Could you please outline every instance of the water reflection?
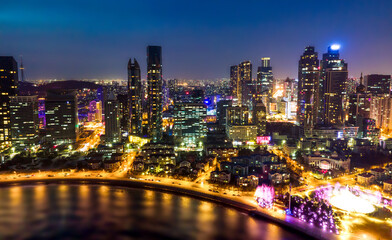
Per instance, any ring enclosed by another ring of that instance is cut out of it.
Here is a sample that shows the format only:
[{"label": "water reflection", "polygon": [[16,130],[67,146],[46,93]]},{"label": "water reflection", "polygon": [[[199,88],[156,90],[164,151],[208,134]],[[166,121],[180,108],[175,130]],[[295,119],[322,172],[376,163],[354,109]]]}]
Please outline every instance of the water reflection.
[{"label": "water reflection", "polygon": [[0,239],[301,239],[296,235],[272,224],[251,218],[246,214],[208,202],[197,200],[192,198],[147,190],[103,186],[83,185],[62,185],[15,186],[8,188],[0,188]]}]

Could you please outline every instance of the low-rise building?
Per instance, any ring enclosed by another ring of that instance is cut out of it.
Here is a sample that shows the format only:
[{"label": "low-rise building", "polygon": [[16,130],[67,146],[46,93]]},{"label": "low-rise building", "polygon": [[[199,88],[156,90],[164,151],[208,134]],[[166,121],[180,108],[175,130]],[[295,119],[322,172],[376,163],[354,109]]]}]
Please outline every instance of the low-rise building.
[{"label": "low-rise building", "polygon": [[372,174],[375,176],[375,180],[379,181],[384,179],[386,175],[386,170],[382,168],[373,168],[375,169],[371,169],[370,172]]},{"label": "low-rise building", "polygon": [[351,161],[350,158],[347,158],[340,156],[335,152],[331,153],[323,152],[319,152],[317,151],[316,153],[304,155],[304,159],[310,166],[317,167],[324,170],[333,170],[331,169],[337,170],[344,169],[345,171],[349,171],[350,169],[350,165]]},{"label": "low-rise building", "polygon": [[144,171],[144,167],[145,167],[143,162],[141,161],[135,161],[133,164],[133,169],[134,171],[138,171],[140,172]]},{"label": "low-rise building", "polygon": [[250,176],[244,177],[238,177],[237,180],[237,185],[240,186],[247,187],[251,187],[256,188],[258,186],[259,182],[259,178],[257,176],[251,175]]},{"label": "low-rise building", "polygon": [[95,159],[88,159],[87,162],[88,168],[92,170],[97,170],[101,168],[101,160]]},{"label": "low-rise building", "polygon": [[366,185],[370,185],[374,182],[375,178],[376,177],[372,174],[367,172],[359,174],[357,176],[357,181],[359,184]]},{"label": "low-rise building", "polygon": [[147,164],[155,163],[159,165],[162,169],[165,164],[171,164],[175,165],[176,163],[175,158],[174,145],[165,144],[159,143],[148,143],[144,145],[143,146],[141,152],[141,156],[143,156],[143,161]]},{"label": "low-rise building", "polygon": [[392,179],[388,180],[383,182],[383,190],[387,192],[391,192],[392,190]]},{"label": "low-rise building", "polygon": [[257,129],[258,129],[256,125],[228,125],[226,130],[228,138],[235,142],[241,142],[256,141],[257,133]]},{"label": "low-rise building", "polygon": [[115,170],[119,168],[121,164],[121,161],[119,160],[108,160],[104,161],[104,166],[105,170],[111,171]]},{"label": "low-rise building", "polygon": [[212,171],[210,175],[210,179],[212,182],[225,183],[229,183],[231,179],[231,173],[226,171]]},{"label": "low-rise building", "polygon": [[290,179],[290,173],[287,171],[270,171],[268,174],[268,178],[274,186],[275,185],[280,184],[289,183]]},{"label": "low-rise building", "polygon": [[221,159],[229,160],[230,158],[238,156],[238,148],[230,147],[217,147],[219,148],[213,147],[209,147],[206,149],[206,153],[207,155],[211,155],[217,157]]}]

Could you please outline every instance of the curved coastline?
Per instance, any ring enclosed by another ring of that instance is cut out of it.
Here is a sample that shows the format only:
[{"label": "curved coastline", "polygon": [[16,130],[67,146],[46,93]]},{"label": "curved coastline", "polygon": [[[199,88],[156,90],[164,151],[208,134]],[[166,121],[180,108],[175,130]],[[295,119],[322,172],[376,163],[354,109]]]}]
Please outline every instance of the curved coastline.
[{"label": "curved coastline", "polygon": [[283,227],[299,233],[309,238],[316,239],[337,239],[337,235],[323,231],[317,228],[310,228],[308,224],[295,221],[295,219],[290,216],[283,220],[270,215],[269,214],[243,202],[239,201],[213,193],[197,191],[197,189],[187,189],[180,186],[173,185],[173,186],[153,182],[136,180],[107,178],[74,178],[70,177],[64,178],[58,178],[54,177],[52,178],[36,179],[32,178],[26,179],[21,179],[5,181],[0,181],[0,187],[4,187],[26,185],[49,184],[80,184],[103,185],[122,187],[138,188],[157,191],[166,192],[174,194],[183,195],[198,199],[217,203],[246,213],[254,217],[264,219]]}]

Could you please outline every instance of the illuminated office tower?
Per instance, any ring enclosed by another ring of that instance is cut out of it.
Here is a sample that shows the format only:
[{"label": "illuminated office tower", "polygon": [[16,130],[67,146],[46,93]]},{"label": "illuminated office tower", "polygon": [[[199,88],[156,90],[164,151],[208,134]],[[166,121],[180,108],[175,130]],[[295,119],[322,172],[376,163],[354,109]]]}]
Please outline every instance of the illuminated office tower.
[{"label": "illuminated office tower", "polygon": [[104,105],[105,119],[105,141],[108,143],[115,143],[120,141],[120,121],[119,104],[115,97],[113,93],[110,93]]},{"label": "illuminated office tower", "polygon": [[176,93],[178,90],[178,80],[176,79],[169,79],[168,81],[169,97],[173,100]]},{"label": "illuminated office tower", "polygon": [[391,89],[391,75],[390,75],[370,74],[372,75],[366,75],[365,78],[365,84],[367,87],[367,91],[372,94],[379,94],[390,95]]},{"label": "illuminated office tower", "polygon": [[231,125],[246,125],[250,123],[249,118],[249,108],[246,106],[230,106],[226,108],[226,126]]},{"label": "illuminated office tower", "polygon": [[176,103],[174,106],[174,121],[173,132],[175,144],[180,147],[202,148],[204,142],[207,135],[207,127],[206,123],[207,109],[206,105],[202,103]]},{"label": "illuminated office tower", "polygon": [[120,125],[121,135],[123,136],[127,136],[129,132],[130,120],[130,114],[129,116],[130,110],[130,106],[129,95],[127,94],[119,94],[118,93],[117,98],[119,113]]},{"label": "illuminated office tower", "polygon": [[362,121],[364,119],[370,118],[371,102],[372,96],[366,89],[362,82],[362,76],[360,85],[356,88],[356,92],[348,95],[348,114],[347,112],[348,118],[347,123],[351,125],[358,126]]},{"label": "illuminated office tower", "polygon": [[46,123],[45,108],[45,98],[43,97],[39,98],[38,99],[38,111],[39,125],[39,129],[44,129],[46,127]]},{"label": "illuminated office tower", "polygon": [[346,96],[346,87],[348,75],[348,69],[347,64],[343,59],[339,59],[339,53],[340,45],[333,45],[328,47],[328,52],[324,54],[320,66],[321,71],[320,74],[318,100],[318,121],[316,122],[326,125],[340,125],[344,123],[344,103]]},{"label": "illuminated office tower", "polygon": [[142,97],[141,74],[140,67],[135,58],[133,64],[131,58],[128,63],[128,93],[130,101],[130,135],[141,135],[142,115]]},{"label": "illuminated office tower", "polygon": [[37,96],[10,96],[10,108],[11,130],[12,144],[15,146],[28,146],[34,144],[37,139],[38,141],[38,130],[39,126],[38,111],[38,100]]},{"label": "illuminated office tower", "polygon": [[102,104],[100,101],[96,101],[94,100],[90,102],[89,106],[88,121],[91,122],[102,122]]},{"label": "illuminated office tower", "polygon": [[148,46],[147,49],[147,96],[148,96],[147,100],[148,128],[148,134],[152,139],[155,142],[160,140],[162,136],[162,50],[160,46]]},{"label": "illuminated office tower", "polygon": [[238,98],[238,87],[241,87],[239,86],[238,85],[239,80],[238,65],[235,65],[230,67],[230,93],[233,98]]},{"label": "illuminated office tower", "polygon": [[238,90],[238,99],[239,105],[244,105],[249,106],[253,97],[254,89],[253,91],[252,74],[252,65],[250,61],[244,61],[239,64],[238,69],[239,81],[237,86]]},{"label": "illuminated office tower", "polygon": [[252,119],[253,123],[257,128],[257,136],[265,136],[266,134],[266,108],[262,101],[259,101],[258,103],[257,101],[253,109],[253,114]]},{"label": "illuminated office tower", "polygon": [[261,58],[261,65],[262,66],[258,67],[257,73],[256,88],[257,95],[262,95],[265,97],[269,97],[272,95],[273,87],[273,77],[272,68],[270,62],[270,58],[268,57],[264,57],[266,58]]},{"label": "illuminated office tower", "polygon": [[307,46],[302,56],[300,57],[298,69],[298,86],[297,109],[297,120],[300,125],[306,129],[312,128],[314,126],[316,118],[316,108],[315,103],[317,98],[319,75],[319,65],[318,54],[315,50],[313,46]]},{"label": "illuminated office tower", "polygon": [[46,138],[53,140],[57,143],[71,143],[76,141],[78,132],[78,117],[77,104],[76,91],[70,90],[48,90],[47,93],[45,105],[46,127]]},{"label": "illuminated office tower", "polygon": [[0,56],[0,109],[0,147],[2,148],[11,144],[11,133],[10,110],[10,96],[16,96],[18,88],[18,68],[17,63],[13,57],[9,56]]}]

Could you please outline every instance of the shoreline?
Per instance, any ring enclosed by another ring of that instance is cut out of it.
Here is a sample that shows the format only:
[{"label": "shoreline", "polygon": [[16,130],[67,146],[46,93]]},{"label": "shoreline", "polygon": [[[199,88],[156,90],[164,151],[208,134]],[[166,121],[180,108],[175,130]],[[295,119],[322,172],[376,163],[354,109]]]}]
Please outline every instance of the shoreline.
[{"label": "shoreline", "polygon": [[310,226],[306,223],[298,221],[298,219],[287,215],[284,220],[273,216],[265,210],[255,207],[235,199],[228,197],[224,197],[214,193],[204,192],[175,185],[167,185],[155,182],[146,181],[115,178],[74,178],[70,177],[62,178],[55,178],[31,179],[21,179],[5,181],[0,181],[0,187],[5,187],[25,185],[50,184],[75,184],[104,185],[122,187],[138,188],[155,191],[166,192],[173,194],[182,195],[202,200],[208,201],[238,210],[244,212],[253,217],[269,221],[283,228],[288,228],[288,230],[302,234],[305,237],[309,237],[313,239],[337,239],[338,235],[324,231],[318,228]]}]

